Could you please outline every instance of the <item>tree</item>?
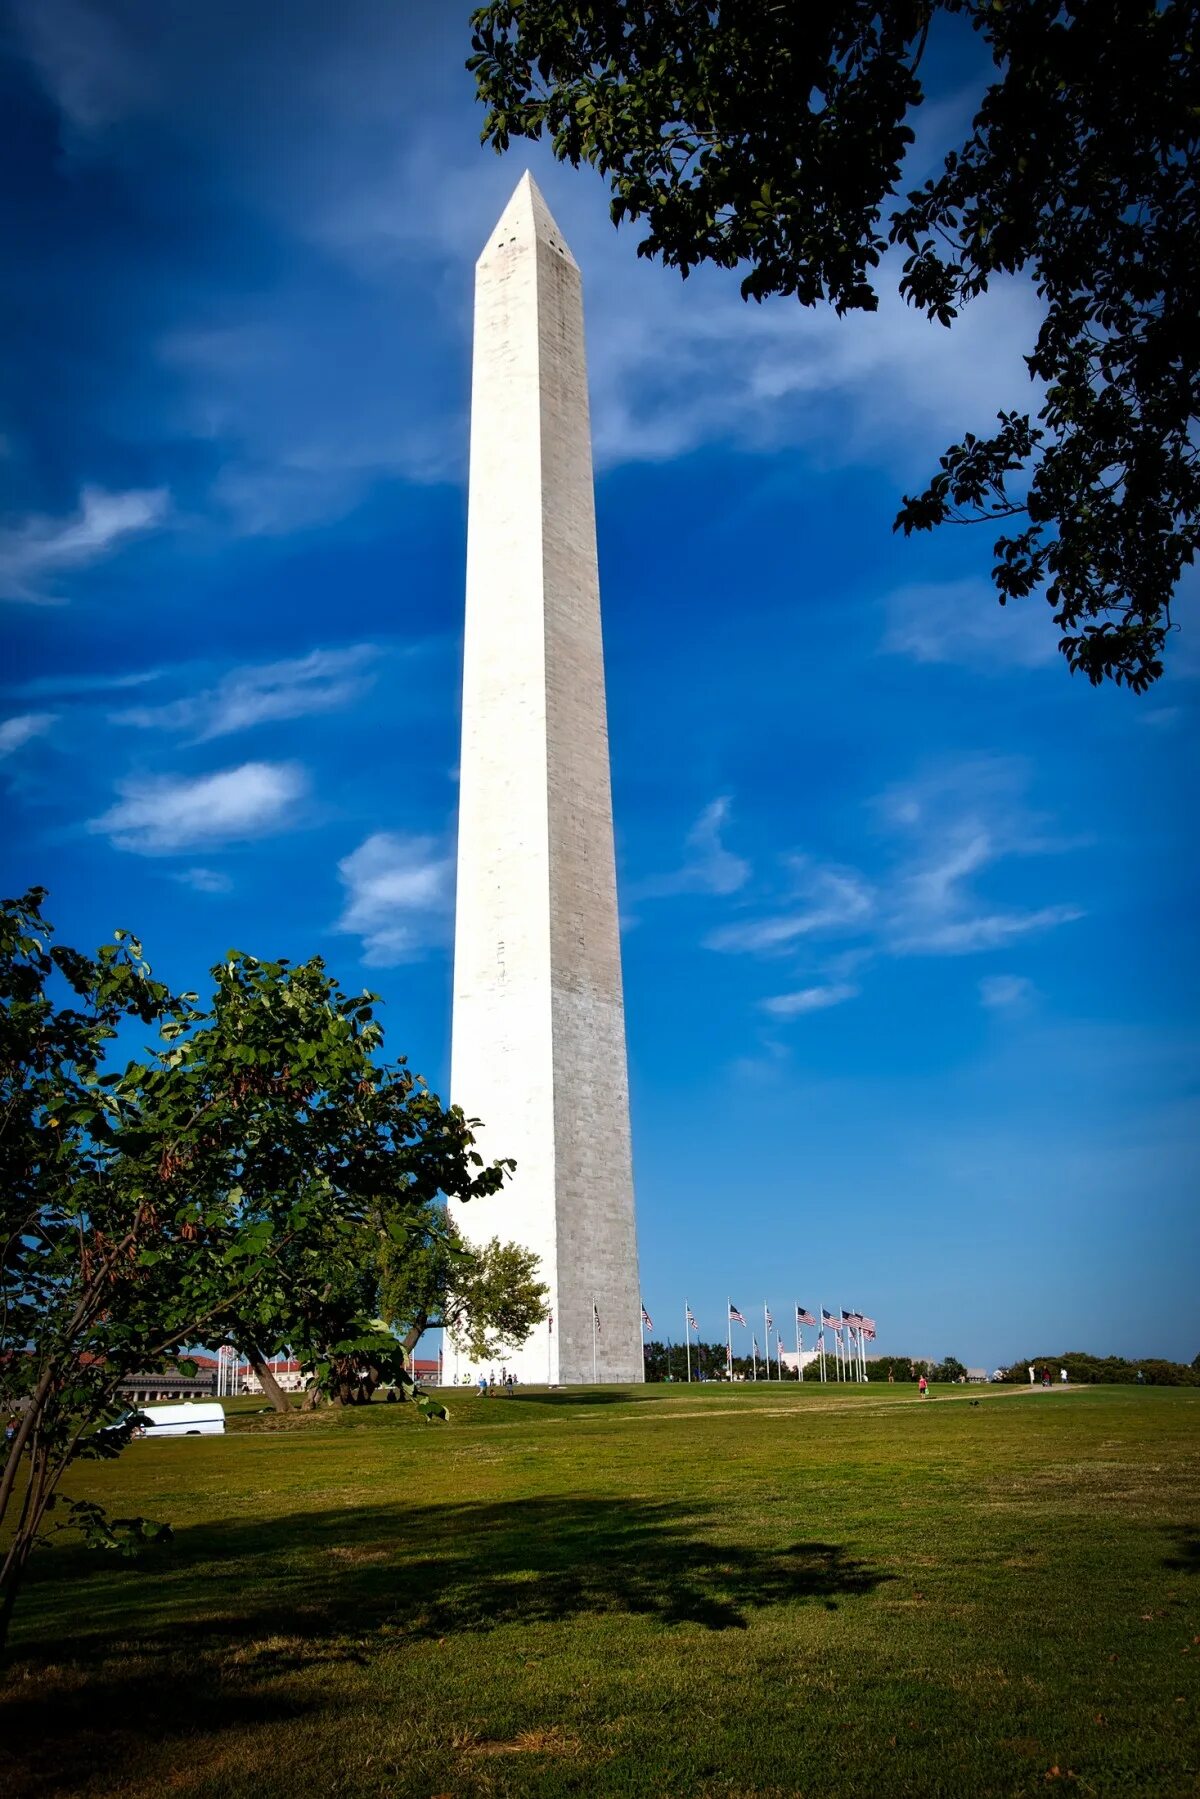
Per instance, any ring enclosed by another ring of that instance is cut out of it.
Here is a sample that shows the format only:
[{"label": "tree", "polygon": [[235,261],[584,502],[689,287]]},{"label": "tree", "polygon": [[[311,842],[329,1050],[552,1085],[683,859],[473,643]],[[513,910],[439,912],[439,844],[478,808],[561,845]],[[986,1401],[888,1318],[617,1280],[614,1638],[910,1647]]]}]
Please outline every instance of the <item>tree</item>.
[{"label": "tree", "polygon": [[[91,957],[51,944],[39,889],[0,910],[0,1405],[20,1418],[0,1474],[0,1526],[14,1507],[16,1523],[0,1571],[0,1644],[34,1543],[54,1509],[110,1547],[135,1542],[151,1527],[138,1518],[118,1528],[94,1504],[64,1500],[59,1483],[75,1459],[114,1452],[121,1440],[94,1428],[115,1416],[121,1380],[178,1358],[183,1344],[250,1333],[266,1352],[291,1341],[320,1381],[331,1386],[354,1379],[365,1358],[399,1348],[373,1313],[354,1309],[352,1275],[382,1232],[398,1245],[443,1192],[468,1200],[497,1191],[511,1163],[484,1164],[462,1111],[444,1107],[401,1062],[385,1064],[371,994],[345,995],[316,958],[296,968],[232,953],[212,971],[216,989],[208,1010],[154,982],[137,941],[122,933]],[[123,1017],[158,1028],[148,1059],[108,1072],[103,1058]],[[364,1307],[375,1295],[369,1280],[356,1290]]]},{"label": "tree", "polygon": [[1184,1386],[1200,1384],[1200,1371],[1196,1367],[1159,1358],[1145,1358],[1135,1361],[1117,1356],[1097,1356],[1088,1352],[1069,1351],[1056,1355],[1041,1355],[1022,1358],[1000,1372],[1005,1383],[1023,1385],[1028,1382],[1028,1370],[1031,1365],[1039,1376],[1042,1368],[1066,1368],[1070,1384],[1136,1384],[1140,1378],[1150,1384]]},{"label": "tree", "polygon": [[519,1347],[548,1315],[548,1287],[537,1279],[539,1257],[521,1245],[493,1238],[480,1247],[468,1247],[442,1207],[433,1205],[403,1245],[381,1239],[379,1303],[382,1316],[398,1333],[401,1349],[407,1358],[428,1329],[453,1327],[473,1360],[482,1362]]},{"label": "tree", "polygon": [[947,1356],[933,1368],[931,1379],[941,1383],[956,1383],[967,1378],[967,1370],[964,1364],[957,1358],[953,1356]]},{"label": "tree", "polygon": [[911,1358],[905,1356],[881,1356],[868,1360],[867,1367],[868,1381],[886,1382],[890,1379],[895,1382],[909,1382],[917,1378]]},{"label": "tree", "polygon": [[112,1317],[144,1245],[157,1234],[153,1203],[144,1196],[114,1196],[106,1179],[106,1140],[126,1117],[125,1107],[99,1087],[104,1053],[126,1017],[150,1026],[186,1018],[188,1005],[152,979],[136,940],[121,932],[93,958],[53,943],[41,909],[44,889],[0,905],[0,1409],[17,1424],[0,1469],[0,1527],[16,1504],[15,1526],[0,1565],[0,1650],[6,1639],[17,1591],[42,1523],[57,1504],[96,1540],[128,1544],[141,1534],[144,1520],[122,1521],[119,1534],[94,1506],[63,1500],[57,1485],[72,1459],[113,1449],[85,1433],[111,1409],[115,1392],[101,1344],[111,1338],[121,1372],[153,1352],[160,1360],[179,1347],[166,1318],[151,1346],[143,1323],[112,1327]]},{"label": "tree", "polygon": [[[1070,669],[1142,690],[1159,677],[1174,592],[1200,541],[1199,359],[1200,265],[1196,178],[1200,109],[1195,0],[822,0],[802,6],[747,0],[494,0],[474,11],[471,68],[494,148],[548,133],[558,159],[592,164],[609,180],[613,221],[641,220],[648,229],[637,249],[687,273],[700,262],[744,270],[743,297],[783,295],[845,311],[877,309],[879,269],[890,246],[903,254],[899,288],[906,301],[946,327],[1000,275],[1027,274],[1044,304],[1043,320],[1025,362],[1042,395],[1035,417],[1019,407],[1000,413],[996,432],[951,446],[924,492],[905,497],[894,526],[907,534],[952,521],[1001,524],[992,573],[1001,604],[1044,592]],[[913,114],[925,98],[919,70],[931,31],[952,14],[969,21],[988,52],[996,75],[980,94],[970,134],[919,189],[898,194]]]}]

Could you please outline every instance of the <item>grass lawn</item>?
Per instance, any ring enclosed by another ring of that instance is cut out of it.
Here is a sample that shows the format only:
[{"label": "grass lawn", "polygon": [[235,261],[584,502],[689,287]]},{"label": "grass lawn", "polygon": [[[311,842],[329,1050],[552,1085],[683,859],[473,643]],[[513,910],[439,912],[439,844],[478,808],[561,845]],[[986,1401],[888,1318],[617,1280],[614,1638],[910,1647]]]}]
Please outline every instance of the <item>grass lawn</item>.
[{"label": "grass lawn", "polygon": [[134,1443],[117,1463],[81,1467],[68,1490],[175,1524],[176,1540],[131,1567],[65,1544],[44,1550],[20,1604],[12,1665],[0,1690],[0,1790],[11,1794],[380,1795],[862,1795],[1191,1794],[1200,1789],[1196,1693],[1200,1654],[1200,1389],[944,1390],[922,1403],[910,1388],[843,1389],[762,1385],[451,1396],[452,1424],[428,1428],[405,1405],[271,1423],[241,1415],[225,1438]]}]

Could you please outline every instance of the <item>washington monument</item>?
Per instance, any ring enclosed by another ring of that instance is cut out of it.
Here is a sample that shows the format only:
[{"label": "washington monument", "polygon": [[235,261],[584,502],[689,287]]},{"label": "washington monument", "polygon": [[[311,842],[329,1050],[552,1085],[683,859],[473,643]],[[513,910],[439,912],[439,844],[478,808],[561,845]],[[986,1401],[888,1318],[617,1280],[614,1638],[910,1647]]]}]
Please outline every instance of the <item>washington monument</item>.
[{"label": "washington monument", "polygon": [[515,1157],[518,1170],[500,1197],[453,1208],[467,1238],[508,1237],[537,1251],[552,1315],[519,1350],[501,1358],[522,1382],[629,1382],[643,1379],[628,1087],[581,285],[578,268],[529,173],[524,174],[476,266],[451,1098],[484,1124],[483,1153]]}]

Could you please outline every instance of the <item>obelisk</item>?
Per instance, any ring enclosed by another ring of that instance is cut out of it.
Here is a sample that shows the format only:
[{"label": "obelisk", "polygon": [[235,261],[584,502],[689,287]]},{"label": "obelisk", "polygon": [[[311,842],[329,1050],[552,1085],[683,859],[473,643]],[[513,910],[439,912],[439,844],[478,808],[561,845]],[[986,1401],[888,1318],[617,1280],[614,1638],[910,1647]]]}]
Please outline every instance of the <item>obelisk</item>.
[{"label": "obelisk", "polygon": [[478,260],[476,271],[451,1081],[451,1098],[484,1124],[479,1143],[486,1156],[514,1156],[517,1170],[501,1196],[453,1208],[468,1239],[511,1238],[537,1251],[552,1315],[518,1351],[498,1357],[524,1382],[629,1382],[643,1379],[628,1085],[580,271],[531,176],[525,173]]}]

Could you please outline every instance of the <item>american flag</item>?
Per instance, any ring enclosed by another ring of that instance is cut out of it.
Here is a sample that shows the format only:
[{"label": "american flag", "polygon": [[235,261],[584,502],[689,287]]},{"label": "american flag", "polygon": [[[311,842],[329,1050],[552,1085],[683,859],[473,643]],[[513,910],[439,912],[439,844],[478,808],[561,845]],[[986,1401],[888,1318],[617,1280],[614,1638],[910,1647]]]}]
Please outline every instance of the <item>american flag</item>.
[{"label": "american flag", "polygon": [[822,1308],[821,1317],[821,1329],[828,1328],[837,1332],[841,1327],[842,1321],[836,1317],[825,1308]]},{"label": "american flag", "polygon": [[594,1328],[596,1335],[600,1334],[601,1326],[597,1307],[595,1301],[593,1301],[593,1308]]},{"label": "american flag", "polygon": [[685,1303],[685,1309],[688,1326],[698,1334],[698,1324],[689,1306]]},{"label": "american flag", "polygon": [[741,1313],[730,1302],[729,1309],[729,1317],[731,1321],[736,1322],[740,1325],[745,1326],[745,1320]]},{"label": "american flag", "polygon": [[756,1356],[760,1353],[756,1338],[753,1338],[753,1351]]},{"label": "american flag", "polygon": [[552,1312],[548,1314],[548,1330],[550,1335],[553,1335],[554,1321],[554,1317]]},{"label": "american flag", "polygon": [[773,1319],[768,1308],[765,1307],[764,1310],[766,1330],[769,1332],[775,1328]]},{"label": "american flag", "polygon": [[815,1316],[797,1303],[796,1310],[796,1321],[798,1325],[815,1327],[817,1322]]},{"label": "american flag", "polygon": [[877,1328],[876,1323],[872,1318],[863,1317],[861,1320],[861,1328],[865,1336],[870,1339],[874,1340],[877,1333]]},{"label": "american flag", "polygon": [[647,1330],[653,1330],[653,1322],[643,1302],[641,1304],[641,1311],[643,1328]]},{"label": "american flag", "polygon": [[860,1313],[843,1308],[842,1313],[843,1321],[856,1328],[863,1324],[863,1319]]}]

